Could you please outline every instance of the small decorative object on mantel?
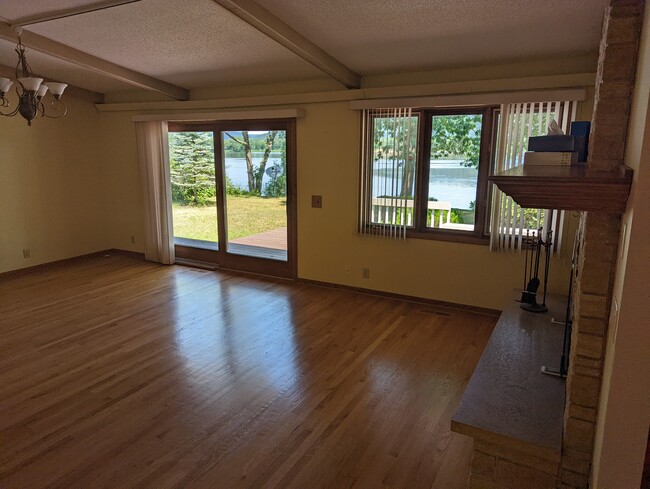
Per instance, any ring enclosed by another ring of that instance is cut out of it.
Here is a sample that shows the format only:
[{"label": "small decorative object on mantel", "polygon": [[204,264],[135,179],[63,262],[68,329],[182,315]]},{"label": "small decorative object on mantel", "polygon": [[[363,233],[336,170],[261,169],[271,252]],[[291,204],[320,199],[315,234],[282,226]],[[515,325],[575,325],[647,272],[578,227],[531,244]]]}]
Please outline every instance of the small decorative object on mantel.
[{"label": "small decorative object on mantel", "polygon": [[[548,230],[545,241],[542,235],[543,231],[541,227],[532,237],[528,230],[524,245],[526,250],[525,261],[524,286],[521,298],[521,308],[530,312],[541,313],[549,311],[546,305],[547,286],[550,260],[550,251],[552,244],[552,230]],[[543,299],[541,305],[537,301],[537,293],[541,282],[539,276],[539,269],[540,265],[542,248],[544,249],[544,278]]]},{"label": "small decorative object on mantel", "polygon": [[548,127],[546,136],[529,137],[528,150],[524,155],[524,165],[528,167],[533,166],[570,166],[579,162],[579,156],[578,139],[572,135],[565,135],[554,118]]}]

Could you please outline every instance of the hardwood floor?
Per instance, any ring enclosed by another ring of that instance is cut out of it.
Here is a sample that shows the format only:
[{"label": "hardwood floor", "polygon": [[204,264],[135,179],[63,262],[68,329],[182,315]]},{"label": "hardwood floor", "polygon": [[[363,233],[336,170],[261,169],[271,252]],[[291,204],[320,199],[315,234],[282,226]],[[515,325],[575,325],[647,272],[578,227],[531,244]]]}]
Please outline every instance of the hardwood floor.
[{"label": "hardwood floor", "polygon": [[271,488],[286,489],[355,488],[450,489],[462,487],[468,471],[471,441],[450,431],[450,419],[494,325],[492,317],[291,282],[146,263],[123,255],[88,259],[0,279],[0,485],[3,489],[42,488]]}]

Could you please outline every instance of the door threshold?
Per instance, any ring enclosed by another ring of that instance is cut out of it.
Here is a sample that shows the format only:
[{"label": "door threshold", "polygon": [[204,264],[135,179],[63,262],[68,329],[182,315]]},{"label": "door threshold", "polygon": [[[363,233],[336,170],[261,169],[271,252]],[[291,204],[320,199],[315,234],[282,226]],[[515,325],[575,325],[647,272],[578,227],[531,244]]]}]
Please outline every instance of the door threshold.
[{"label": "door threshold", "polygon": [[178,258],[175,260],[175,264],[185,266],[207,270],[215,271],[218,267],[213,263],[196,260],[189,259],[185,258]]}]

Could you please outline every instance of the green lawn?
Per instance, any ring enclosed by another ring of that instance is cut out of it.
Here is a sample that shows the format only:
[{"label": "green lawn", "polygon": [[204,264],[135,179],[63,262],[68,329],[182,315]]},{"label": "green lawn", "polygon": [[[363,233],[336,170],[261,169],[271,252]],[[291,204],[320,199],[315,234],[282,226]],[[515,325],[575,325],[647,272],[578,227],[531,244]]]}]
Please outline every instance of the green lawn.
[{"label": "green lawn", "polygon": [[[286,226],[286,197],[279,198],[227,195],[227,204],[229,240],[251,235]],[[209,205],[202,207],[184,205],[173,203],[174,236],[216,242],[217,238],[217,219],[216,206],[214,202]]]}]

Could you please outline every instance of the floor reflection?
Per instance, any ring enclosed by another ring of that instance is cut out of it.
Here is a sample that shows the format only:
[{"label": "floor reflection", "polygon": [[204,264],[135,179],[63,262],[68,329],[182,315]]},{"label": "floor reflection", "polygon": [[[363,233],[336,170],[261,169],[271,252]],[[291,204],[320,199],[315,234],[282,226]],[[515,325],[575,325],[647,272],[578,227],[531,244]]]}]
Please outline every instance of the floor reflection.
[{"label": "floor reflection", "polygon": [[288,296],[281,290],[271,289],[267,283],[256,283],[247,278],[244,282],[237,277],[215,275],[213,280],[197,282],[194,273],[203,273],[193,271],[189,273],[176,274],[174,278],[175,300],[175,340],[178,347],[178,353],[184,361],[189,379],[196,383],[211,384],[214,389],[220,389],[242,376],[252,385],[273,387],[279,391],[292,387],[298,377],[296,357],[295,326]]}]

